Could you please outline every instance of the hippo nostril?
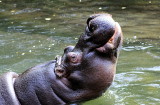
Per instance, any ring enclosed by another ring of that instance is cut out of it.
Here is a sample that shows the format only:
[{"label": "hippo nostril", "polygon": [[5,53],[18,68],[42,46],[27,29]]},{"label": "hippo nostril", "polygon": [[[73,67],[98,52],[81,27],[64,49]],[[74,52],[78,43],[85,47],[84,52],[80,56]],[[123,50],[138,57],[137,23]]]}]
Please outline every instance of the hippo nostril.
[{"label": "hippo nostril", "polygon": [[89,22],[94,18],[90,17],[89,17],[87,21],[87,25],[89,26]]},{"label": "hippo nostril", "polygon": [[88,17],[87,24],[88,28],[90,32],[93,32],[94,28],[91,24],[90,26],[90,21],[95,18],[91,17],[89,19]]},{"label": "hippo nostril", "polygon": [[90,32],[93,32],[95,30],[95,26],[90,23],[90,21],[94,19],[96,16],[92,16],[88,18],[87,23],[88,28]]},{"label": "hippo nostril", "polygon": [[91,23],[88,27],[89,31],[92,32],[95,30],[96,30],[96,26],[92,24]]},{"label": "hippo nostril", "polygon": [[93,19],[101,15],[99,14],[95,14],[97,15],[91,15],[87,20],[87,24],[89,27],[89,22]]},{"label": "hippo nostril", "polygon": [[[96,25],[92,22],[90,22],[86,25],[88,25],[88,29],[91,33],[92,32],[95,30],[96,30],[97,26],[98,25]],[[90,21],[91,21],[91,20],[90,19]]]},{"label": "hippo nostril", "polygon": [[101,15],[99,14],[94,15],[90,16],[87,20],[87,25],[90,32],[93,32],[95,29],[96,31],[97,25],[94,24],[90,21],[92,20]]}]

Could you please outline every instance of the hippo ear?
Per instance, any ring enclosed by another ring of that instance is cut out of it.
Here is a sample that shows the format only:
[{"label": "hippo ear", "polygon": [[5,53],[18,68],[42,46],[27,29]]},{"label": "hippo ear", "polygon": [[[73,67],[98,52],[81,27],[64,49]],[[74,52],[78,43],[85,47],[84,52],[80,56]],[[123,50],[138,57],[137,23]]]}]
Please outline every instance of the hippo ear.
[{"label": "hippo ear", "polygon": [[74,46],[68,46],[64,49],[64,53],[66,53],[71,52],[74,48]]}]

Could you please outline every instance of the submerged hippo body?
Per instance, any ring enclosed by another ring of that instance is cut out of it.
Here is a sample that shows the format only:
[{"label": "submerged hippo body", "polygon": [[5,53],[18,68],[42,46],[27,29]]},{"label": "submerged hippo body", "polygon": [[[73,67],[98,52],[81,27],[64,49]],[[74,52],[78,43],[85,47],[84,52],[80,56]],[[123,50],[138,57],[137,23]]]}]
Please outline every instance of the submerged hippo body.
[{"label": "submerged hippo body", "polygon": [[[116,70],[116,66],[118,54],[122,43],[122,33],[119,24],[112,19],[111,15],[107,14],[96,14],[89,17],[87,21],[87,25],[84,34],[80,37],[78,42],[75,47],[73,46],[67,47],[64,51],[63,56],[55,60],[42,64],[38,65],[27,70],[19,76],[14,73],[8,73],[0,77],[0,87],[2,87],[1,91],[0,98],[1,105],[11,105],[10,102],[14,105],[61,105],[76,102],[80,102],[92,99],[102,95],[102,94],[111,84],[114,78],[114,75]],[[6,99],[6,95],[10,96],[11,98]],[[6,88],[9,86],[11,88]]]}]

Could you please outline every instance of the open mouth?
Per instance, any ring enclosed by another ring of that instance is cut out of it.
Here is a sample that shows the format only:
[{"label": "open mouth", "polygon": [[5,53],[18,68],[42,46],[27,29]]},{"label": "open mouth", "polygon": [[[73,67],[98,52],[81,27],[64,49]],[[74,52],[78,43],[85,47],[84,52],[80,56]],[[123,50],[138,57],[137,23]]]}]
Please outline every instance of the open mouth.
[{"label": "open mouth", "polygon": [[113,41],[113,36],[109,39],[108,43],[112,43]]},{"label": "open mouth", "polygon": [[105,45],[97,48],[96,50],[98,50],[100,52],[106,53],[112,50],[117,49],[122,45],[123,37],[120,25],[119,26],[118,22],[114,22],[116,23],[115,26],[115,31],[112,37],[108,40],[107,41]]},{"label": "open mouth", "polygon": [[123,39],[121,38],[122,36],[122,32],[119,24],[117,23],[119,22],[116,22],[115,29],[115,31],[113,35],[108,41],[107,43],[109,43],[115,45],[115,43],[121,43],[117,41],[119,41],[119,38]]}]

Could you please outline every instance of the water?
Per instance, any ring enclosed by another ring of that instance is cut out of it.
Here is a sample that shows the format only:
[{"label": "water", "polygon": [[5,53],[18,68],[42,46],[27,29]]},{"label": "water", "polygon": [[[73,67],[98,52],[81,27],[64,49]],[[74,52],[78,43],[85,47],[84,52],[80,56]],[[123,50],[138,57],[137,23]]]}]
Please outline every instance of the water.
[{"label": "water", "polygon": [[102,0],[33,0],[0,0],[0,68],[0,73],[8,72],[9,71],[14,71],[18,73],[22,73],[26,69],[43,62],[51,60],[57,55],[61,55],[65,47],[69,45],[73,45],[77,42],[77,38],[84,32],[84,28],[87,17],[91,14],[96,13],[103,12],[107,12],[111,14],[115,20],[119,22],[122,28],[124,36],[124,42],[122,50],[119,59],[117,68],[117,72],[114,83],[104,95],[100,98],[83,103],[83,105],[160,105],[160,46],[160,18],[160,0],[110,0],[106,1]]}]

